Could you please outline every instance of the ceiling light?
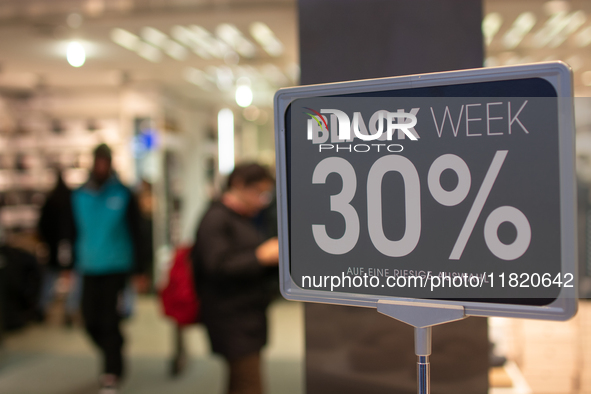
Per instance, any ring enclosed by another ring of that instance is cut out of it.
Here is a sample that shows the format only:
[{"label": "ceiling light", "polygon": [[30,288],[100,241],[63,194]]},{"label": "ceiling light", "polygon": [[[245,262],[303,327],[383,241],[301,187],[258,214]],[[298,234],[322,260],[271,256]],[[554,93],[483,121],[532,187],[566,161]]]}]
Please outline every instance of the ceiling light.
[{"label": "ceiling light", "polygon": [[200,37],[191,30],[184,26],[176,25],[171,28],[171,35],[175,40],[188,47],[197,55],[204,59],[210,59],[212,56],[208,50],[204,46],[204,39]]},{"label": "ceiling light", "polygon": [[225,42],[218,40],[210,33],[205,29],[197,25],[191,25],[192,39],[194,43],[193,51],[199,55],[199,51],[205,51],[209,55],[222,59],[226,56],[226,54],[233,50]]},{"label": "ceiling light", "polygon": [[233,47],[236,46],[238,40],[241,34],[239,30],[234,26],[226,23],[219,25],[216,29],[216,33],[220,38]]},{"label": "ceiling light", "polygon": [[568,19],[568,23],[565,23],[565,27],[552,39],[549,46],[555,48],[561,45],[566,39],[583,25],[586,21],[586,14],[582,11],[577,11],[570,15]]},{"label": "ceiling light", "polygon": [[254,22],[250,27],[250,33],[254,38],[263,48],[268,54],[274,57],[279,57],[283,52],[283,45],[276,37],[271,29],[265,24],[261,22]]},{"label": "ceiling light", "polygon": [[84,48],[79,42],[73,41],[68,44],[67,51],[67,60],[70,65],[74,67],[80,67],[85,63],[86,55]]},{"label": "ceiling light", "polygon": [[154,28],[150,27],[144,27],[141,32],[141,36],[145,41],[150,43],[157,47],[161,47],[169,40],[166,34]]},{"label": "ceiling light", "polygon": [[545,24],[534,36],[534,44],[539,47],[542,47],[546,45],[567,26],[570,22],[570,17],[564,12],[560,12],[553,15],[547,20]]},{"label": "ceiling light", "polygon": [[244,37],[240,30],[233,25],[229,24],[222,24],[217,27],[216,32],[217,36],[242,56],[250,58],[256,54],[256,49],[254,45],[248,40]]},{"label": "ceiling light", "polygon": [[111,39],[116,43],[125,48],[130,50],[135,51],[141,39],[136,35],[126,30],[119,28],[115,28],[111,30]]},{"label": "ceiling light", "polygon": [[218,116],[218,169],[220,174],[225,175],[231,173],[234,168],[234,119],[232,111],[226,108],[219,111]]},{"label": "ceiling light", "polygon": [[237,87],[235,95],[236,102],[239,106],[244,108],[249,107],[253,100],[253,94],[252,90],[249,86],[245,85],[242,85]]},{"label": "ceiling light", "polygon": [[536,22],[536,18],[534,14],[530,12],[524,12],[518,16],[509,30],[507,31],[503,37],[503,44],[506,49],[512,49],[518,46],[526,35],[534,26]]},{"label": "ceiling light", "polygon": [[245,108],[251,105],[253,100],[253,93],[251,87],[250,88],[251,82],[248,77],[240,77],[237,82],[237,86],[235,94],[235,99],[237,104],[241,107]]},{"label": "ceiling light", "polygon": [[171,40],[167,40],[167,41],[164,45],[164,51],[171,57],[177,60],[181,61],[186,59],[187,55],[187,51],[185,47],[175,41]]},{"label": "ceiling light", "polygon": [[491,44],[492,40],[499,30],[503,22],[502,17],[499,13],[495,12],[485,15],[487,16],[483,19],[482,26],[482,31],[485,38],[486,44],[487,46]]},{"label": "ceiling light", "polygon": [[170,32],[172,37],[177,41],[182,44],[187,46],[190,47],[192,43],[191,38],[192,34],[190,30],[189,30],[183,26],[177,25],[176,25],[172,27]]},{"label": "ceiling light", "polygon": [[150,44],[146,42],[141,42],[138,46],[137,51],[138,55],[149,61],[154,62],[159,62],[161,59],[161,51],[157,48]]}]

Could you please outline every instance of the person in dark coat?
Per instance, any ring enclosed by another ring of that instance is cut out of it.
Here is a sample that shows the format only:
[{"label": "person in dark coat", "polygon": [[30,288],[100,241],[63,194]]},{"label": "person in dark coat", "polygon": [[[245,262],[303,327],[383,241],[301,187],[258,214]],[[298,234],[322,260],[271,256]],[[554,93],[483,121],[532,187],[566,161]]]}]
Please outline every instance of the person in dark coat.
[{"label": "person in dark coat", "polygon": [[271,202],[273,179],[267,169],[257,164],[238,165],[228,178],[227,189],[219,201],[214,201],[205,214],[198,228],[192,256],[197,291],[201,301],[201,319],[207,329],[213,352],[221,355],[227,360],[229,367],[228,393],[233,394],[260,394],[262,390],[260,366],[260,352],[267,340],[267,327],[266,310],[271,299],[268,283],[268,271],[278,265],[278,242],[276,237],[265,240],[264,235],[258,230],[253,218]]},{"label": "person in dark coat", "polygon": [[61,171],[57,171],[57,180],[55,188],[49,193],[41,210],[38,225],[38,233],[41,241],[45,243],[47,248],[47,260],[44,270],[39,312],[41,319],[45,316],[52,300],[55,289],[55,284],[62,271],[71,269],[72,263],[72,250],[71,246],[72,228],[71,201],[71,191],[64,181],[62,176]]}]

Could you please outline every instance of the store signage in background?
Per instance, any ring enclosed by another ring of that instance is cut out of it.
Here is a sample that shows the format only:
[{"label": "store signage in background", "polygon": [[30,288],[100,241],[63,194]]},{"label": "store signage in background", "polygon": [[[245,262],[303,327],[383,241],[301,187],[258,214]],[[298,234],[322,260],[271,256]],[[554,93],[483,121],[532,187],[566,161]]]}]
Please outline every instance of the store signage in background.
[{"label": "store signage in background", "polygon": [[463,305],[466,315],[528,317],[561,320],[576,313],[574,128],[570,69],[561,62],[522,66],[452,72],[281,89],[275,97],[282,293],[287,299],[376,307],[379,299],[394,303],[417,300],[436,305]]}]

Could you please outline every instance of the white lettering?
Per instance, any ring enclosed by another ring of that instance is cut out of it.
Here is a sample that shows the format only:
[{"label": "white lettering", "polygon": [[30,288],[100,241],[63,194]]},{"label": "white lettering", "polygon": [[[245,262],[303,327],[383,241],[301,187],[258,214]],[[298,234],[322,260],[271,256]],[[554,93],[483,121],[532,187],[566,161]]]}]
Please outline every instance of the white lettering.
[{"label": "white lettering", "polygon": [[469,118],[469,107],[476,106],[481,106],[481,104],[479,103],[477,104],[467,104],[466,107],[466,135],[469,136],[480,136],[483,134],[470,134],[469,127],[469,122],[472,121],[480,121],[483,119],[479,118]]},{"label": "white lettering", "polygon": [[529,132],[521,122],[518,118],[519,115],[527,103],[528,101],[527,99],[523,104],[512,119],[511,118],[511,102],[508,102],[508,122],[509,120],[508,127],[508,132],[510,135],[512,130],[511,127],[514,122],[520,123],[519,124],[526,133],[529,134]]},{"label": "white lettering", "polygon": [[441,124],[441,127],[438,127],[436,118],[432,106],[431,111],[433,119],[437,132],[439,138],[441,138],[442,133],[446,118],[449,118],[449,122],[451,125],[454,137],[457,137],[458,132],[463,111],[465,105],[462,105],[458,116],[458,120],[454,128],[454,126],[450,112],[449,107],[446,105],[445,109]]},{"label": "white lettering", "polygon": [[495,102],[491,103],[487,103],[486,113],[487,119],[487,123],[486,121],[487,127],[487,135],[500,135],[504,134],[502,132],[492,133],[490,130],[490,121],[493,120],[501,120],[504,118],[502,117],[491,117],[490,114],[490,106],[493,105],[502,105],[502,102]]}]

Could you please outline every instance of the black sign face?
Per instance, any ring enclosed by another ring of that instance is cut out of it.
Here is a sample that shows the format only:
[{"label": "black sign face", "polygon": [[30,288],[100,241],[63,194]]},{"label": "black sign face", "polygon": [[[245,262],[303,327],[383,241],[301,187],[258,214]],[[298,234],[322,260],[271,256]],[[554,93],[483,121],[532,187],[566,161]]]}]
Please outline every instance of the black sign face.
[{"label": "black sign face", "polygon": [[553,303],[564,290],[574,287],[575,273],[564,269],[563,211],[566,201],[562,201],[561,154],[564,149],[561,132],[561,104],[555,87],[544,78],[525,78],[508,81],[482,82],[426,88],[295,98],[285,112],[285,143],[286,185],[287,235],[289,277],[297,291],[328,299],[338,299],[341,293],[351,297],[400,298],[540,306]]}]

